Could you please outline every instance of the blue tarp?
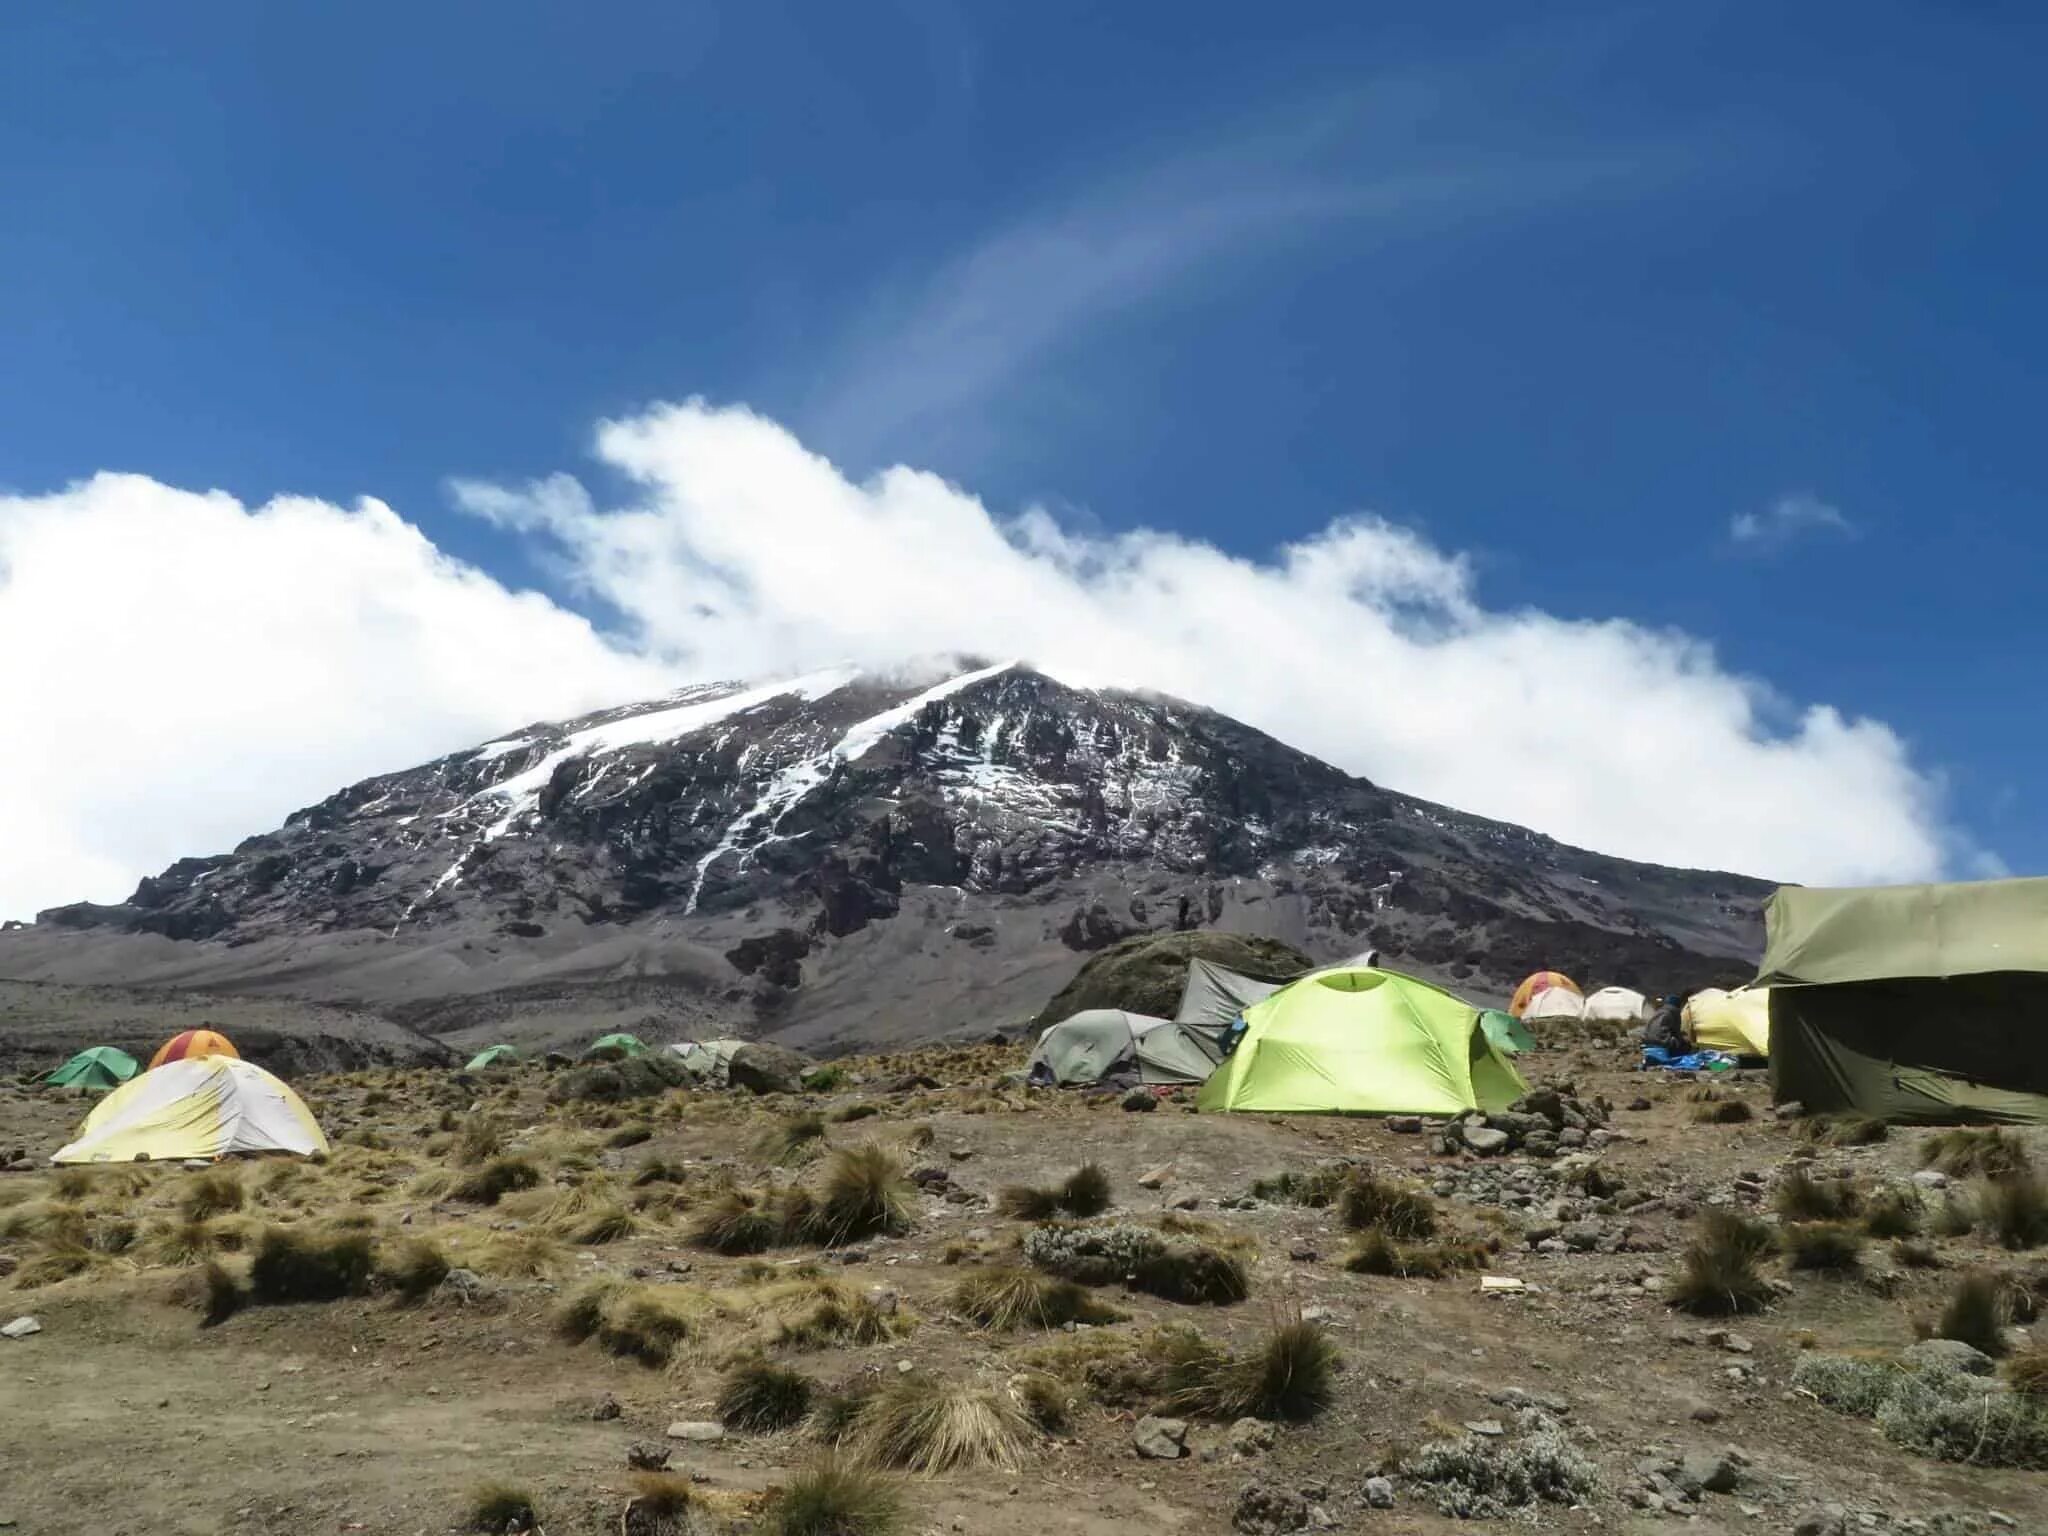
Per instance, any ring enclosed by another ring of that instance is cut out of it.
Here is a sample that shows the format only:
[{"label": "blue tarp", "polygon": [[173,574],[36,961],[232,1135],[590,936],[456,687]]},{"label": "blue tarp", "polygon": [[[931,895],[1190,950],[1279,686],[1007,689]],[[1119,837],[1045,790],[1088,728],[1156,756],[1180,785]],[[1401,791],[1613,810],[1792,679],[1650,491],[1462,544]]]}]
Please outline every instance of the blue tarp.
[{"label": "blue tarp", "polygon": [[1703,1051],[1678,1056],[1662,1047],[1645,1046],[1643,1052],[1645,1067],[1679,1071],[1725,1071],[1738,1066],[1737,1058],[1724,1052]]}]

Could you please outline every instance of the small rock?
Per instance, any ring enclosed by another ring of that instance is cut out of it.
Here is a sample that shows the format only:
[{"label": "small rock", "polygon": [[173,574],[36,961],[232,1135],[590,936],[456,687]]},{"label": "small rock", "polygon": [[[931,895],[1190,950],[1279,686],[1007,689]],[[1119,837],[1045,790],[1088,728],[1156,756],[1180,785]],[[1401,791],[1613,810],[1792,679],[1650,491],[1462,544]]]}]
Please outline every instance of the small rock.
[{"label": "small rock", "polygon": [[1235,1421],[1228,1432],[1228,1447],[1237,1456],[1250,1456],[1271,1450],[1277,1439],[1275,1426],[1266,1421],[1246,1416]]},{"label": "small rock", "polygon": [[1705,1341],[1709,1346],[1720,1348],[1729,1352],[1746,1355],[1753,1352],[1753,1343],[1743,1335],[1726,1329],[1712,1329],[1705,1334]]},{"label": "small rock", "polygon": [[591,1408],[588,1417],[594,1421],[605,1422],[616,1420],[622,1416],[622,1407],[617,1398],[610,1393],[606,1393],[598,1399]]},{"label": "small rock", "polygon": [[439,1291],[464,1303],[478,1300],[490,1290],[489,1283],[476,1270],[458,1267],[450,1269],[439,1284]]},{"label": "small rock", "polygon": [[1387,1117],[1384,1123],[1390,1133],[1408,1135],[1419,1134],[1422,1129],[1422,1122],[1419,1116],[1396,1115]]},{"label": "small rock", "polygon": [[1161,1189],[1169,1180],[1173,1171],[1173,1164],[1168,1164],[1150,1170],[1141,1175],[1137,1181],[1139,1187],[1149,1190]]},{"label": "small rock", "polygon": [[1996,1367],[1990,1356],[1959,1340],[1935,1338],[1920,1341],[1905,1351],[1901,1359],[1909,1368],[1947,1370],[1974,1376],[1991,1376]]},{"label": "small rock", "polygon": [[1171,1202],[1171,1209],[1183,1211],[1193,1211],[1199,1209],[1202,1204],[1202,1199],[1199,1195],[1189,1194],[1178,1197]]},{"label": "small rock", "polygon": [[1845,1511],[1838,1504],[1809,1510],[1797,1518],[1792,1528],[1792,1536],[1846,1536],[1847,1527]]},{"label": "small rock", "polygon": [[1289,1257],[1291,1261],[1302,1263],[1314,1263],[1320,1258],[1319,1250],[1312,1244],[1304,1241],[1293,1244],[1289,1250]]},{"label": "small rock", "polygon": [[1147,1416],[1139,1420],[1133,1432],[1133,1444],[1138,1456],[1144,1459],[1177,1460],[1187,1455],[1186,1440],[1189,1428],[1185,1420]]},{"label": "small rock", "polygon": [[1490,1420],[1467,1421],[1462,1426],[1470,1433],[1485,1437],[1498,1437],[1506,1433],[1503,1424],[1498,1420]]},{"label": "small rock", "polygon": [[1597,1248],[1606,1234],[1605,1226],[1597,1220],[1589,1219],[1571,1223],[1563,1227],[1559,1234],[1569,1249],[1584,1252]]},{"label": "small rock", "polygon": [[1146,1089],[1138,1088],[1130,1091],[1120,1101],[1121,1107],[1124,1111],[1145,1113],[1155,1111],[1157,1107],[1157,1098]]},{"label": "small rock", "polygon": [[1625,1107],[1629,1112],[1644,1112],[1653,1109],[1653,1104],[1648,1098],[1638,1097],[1629,1102]]},{"label": "small rock", "polygon": [[1914,1184],[1923,1188],[1933,1190],[1944,1189],[1950,1182],[1947,1175],[1937,1169],[1925,1169],[1913,1172],[1911,1179]]},{"label": "small rock", "polygon": [[1721,1410],[1712,1404],[1701,1403],[1693,1406],[1689,1415],[1692,1421],[1708,1425],[1718,1423],[1723,1417]]},{"label": "small rock", "polygon": [[1365,1480],[1362,1491],[1367,1507],[1375,1509],[1388,1509],[1393,1507],[1395,1502],[1395,1489],[1391,1480],[1383,1476],[1374,1476]]},{"label": "small rock", "polygon": [[641,1441],[630,1444],[626,1454],[627,1464],[631,1469],[656,1472],[667,1470],[672,1452],[670,1447],[658,1443]]},{"label": "small rock", "polygon": [[1476,1128],[1468,1126],[1463,1133],[1463,1143],[1475,1153],[1481,1156],[1490,1156],[1502,1154],[1509,1148],[1511,1139],[1507,1133],[1482,1126]]},{"label": "small rock", "polygon": [[19,1340],[41,1332],[43,1326],[35,1316],[23,1315],[16,1318],[0,1328],[0,1338]]},{"label": "small rock", "polygon": [[1778,1121],[1789,1121],[1799,1119],[1805,1115],[1805,1107],[1801,1101],[1788,1101],[1774,1106],[1773,1115]]},{"label": "small rock", "polygon": [[1739,1484],[1741,1476],[1740,1466],[1734,1458],[1726,1453],[1692,1452],[1683,1456],[1677,1478],[1679,1486],[1691,1492],[1703,1491],[1724,1494],[1733,1492]]},{"label": "small rock", "polygon": [[723,1425],[714,1421],[678,1421],[670,1424],[666,1431],[668,1438],[698,1443],[715,1443],[724,1439],[726,1432]]},{"label": "small rock", "polygon": [[1232,1527],[1246,1536],[1281,1536],[1306,1528],[1309,1519],[1307,1502],[1294,1492],[1258,1483],[1250,1483],[1241,1488],[1232,1515]]},{"label": "small rock", "polygon": [[975,1154],[973,1148],[965,1145],[955,1145],[948,1149],[948,1157],[955,1161],[965,1161],[971,1159]]}]

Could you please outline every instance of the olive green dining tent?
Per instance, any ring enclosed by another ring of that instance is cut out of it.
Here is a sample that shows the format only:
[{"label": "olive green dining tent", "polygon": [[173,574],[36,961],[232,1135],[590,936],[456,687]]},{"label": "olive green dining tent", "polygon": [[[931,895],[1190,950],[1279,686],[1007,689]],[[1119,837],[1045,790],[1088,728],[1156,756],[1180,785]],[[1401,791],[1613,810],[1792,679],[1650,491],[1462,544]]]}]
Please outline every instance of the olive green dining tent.
[{"label": "olive green dining tent", "polygon": [[1485,1032],[1477,1008],[1450,993],[1418,979],[1384,969],[1339,967],[1302,978],[1245,1011],[1245,1030],[1236,1047],[1198,1093],[1197,1106],[1204,1111],[1454,1115],[1475,1110],[1503,1111],[1526,1091],[1526,1084]]},{"label": "olive green dining tent", "polygon": [[2048,1021],[2048,877],[1948,884],[1842,889],[1781,888],[1766,904],[1766,948],[1756,983],[1769,987],[1769,1045],[1774,1095],[1817,1113],[1853,1111],[1895,1121],[2048,1123],[2048,1056],[2034,1047]]},{"label": "olive green dining tent", "polygon": [[518,1053],[511,1045],[502,1043],[490,1046],[480,1051],[465,1064],[464,1071],[469,1072],[483,1071],[494,1066],[515,1064],[518,1059]]},{"label": "olive green dining tent", "polygon": [[134,1077],[140,1069],[137,1061],[126,1052],[114,1047],[101,1047],[83,1049],[44,1079],[49,1086],[72,1086],[110,1090]]}]

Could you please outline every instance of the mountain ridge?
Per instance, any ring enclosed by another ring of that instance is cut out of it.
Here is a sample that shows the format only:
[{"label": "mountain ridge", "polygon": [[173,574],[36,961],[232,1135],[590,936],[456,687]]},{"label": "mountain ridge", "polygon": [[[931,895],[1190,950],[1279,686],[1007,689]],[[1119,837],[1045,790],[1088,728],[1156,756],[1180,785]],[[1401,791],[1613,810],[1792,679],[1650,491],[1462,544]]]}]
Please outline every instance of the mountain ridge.
[{"label": "mountain ridge", "polygon": [[348,786],[221,855],[183,859],[141,882],[127,903],[60,905],[0,939],[0,978],[282,994],[363,1008],[462,1042],[498,1030],[549,1044],[598,1023],[764,1035],[819,1049],[883,1046],[1012,1023],[1035,1012],[1085,954],[1136,932],[1207,927],[1283,938],[1323,960],[1375,946],[1390,962],[1475,993],[1499,992],[1537,965],[1576,966],[1598,981],[1662,987],[1739,977],[1760,946],[1764,881],[1620,860],[1380,787],[1205,707],[1154,693],[1073,687],[1019,662],[965,658],[884,675],[842,666],[766,683],[703,683],[562,722],[538,721],[482,744]]}]

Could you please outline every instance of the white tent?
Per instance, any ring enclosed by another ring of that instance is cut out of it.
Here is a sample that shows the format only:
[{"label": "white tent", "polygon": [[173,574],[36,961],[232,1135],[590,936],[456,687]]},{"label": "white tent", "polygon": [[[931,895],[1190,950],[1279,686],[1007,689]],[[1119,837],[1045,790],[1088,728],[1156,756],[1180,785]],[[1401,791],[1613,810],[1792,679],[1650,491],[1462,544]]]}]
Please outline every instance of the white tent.
[{"label": "white tent", "polygon": [[1034,1080],[1065,1086],[1098,1082],[1116,1074],[1134,1074],[1142,1083],[1189,1085],[1203,1083],[1222,1060],[1221,1031],[1186,1022],[1162,1020],[1118,1010],[1086,1010],[1050,1027],[1041,1038],[1026,1068]]},{"label": "white tent", "polygon": [[1564,987],[1548,987],[1535,993],[1520,1016],[1524,1022],[1563,1019],[1578,1019],[1584,1016],[1586,1001],[1578,992]]},{"label": "white tent", "polygon": [[105,1097],[84,1121],[79,1137],[52,1156],[59,1164],[210,1159],[241,1153],[286,1152],[306,1156],[327,1153],[329,1142],[306,1106],[290,1087],[254,1063],[219,1055],[173,1060],[139,1075]]},{"label": "white tent", "polygon": [[1589,1021],[1631,1023],[1642,1023],[1648,1016],[1650,1006],[1647,998],[1641,993],[1625,987],[1609,986],[1596,991],[1584,1000],[1583,1017]]}]

